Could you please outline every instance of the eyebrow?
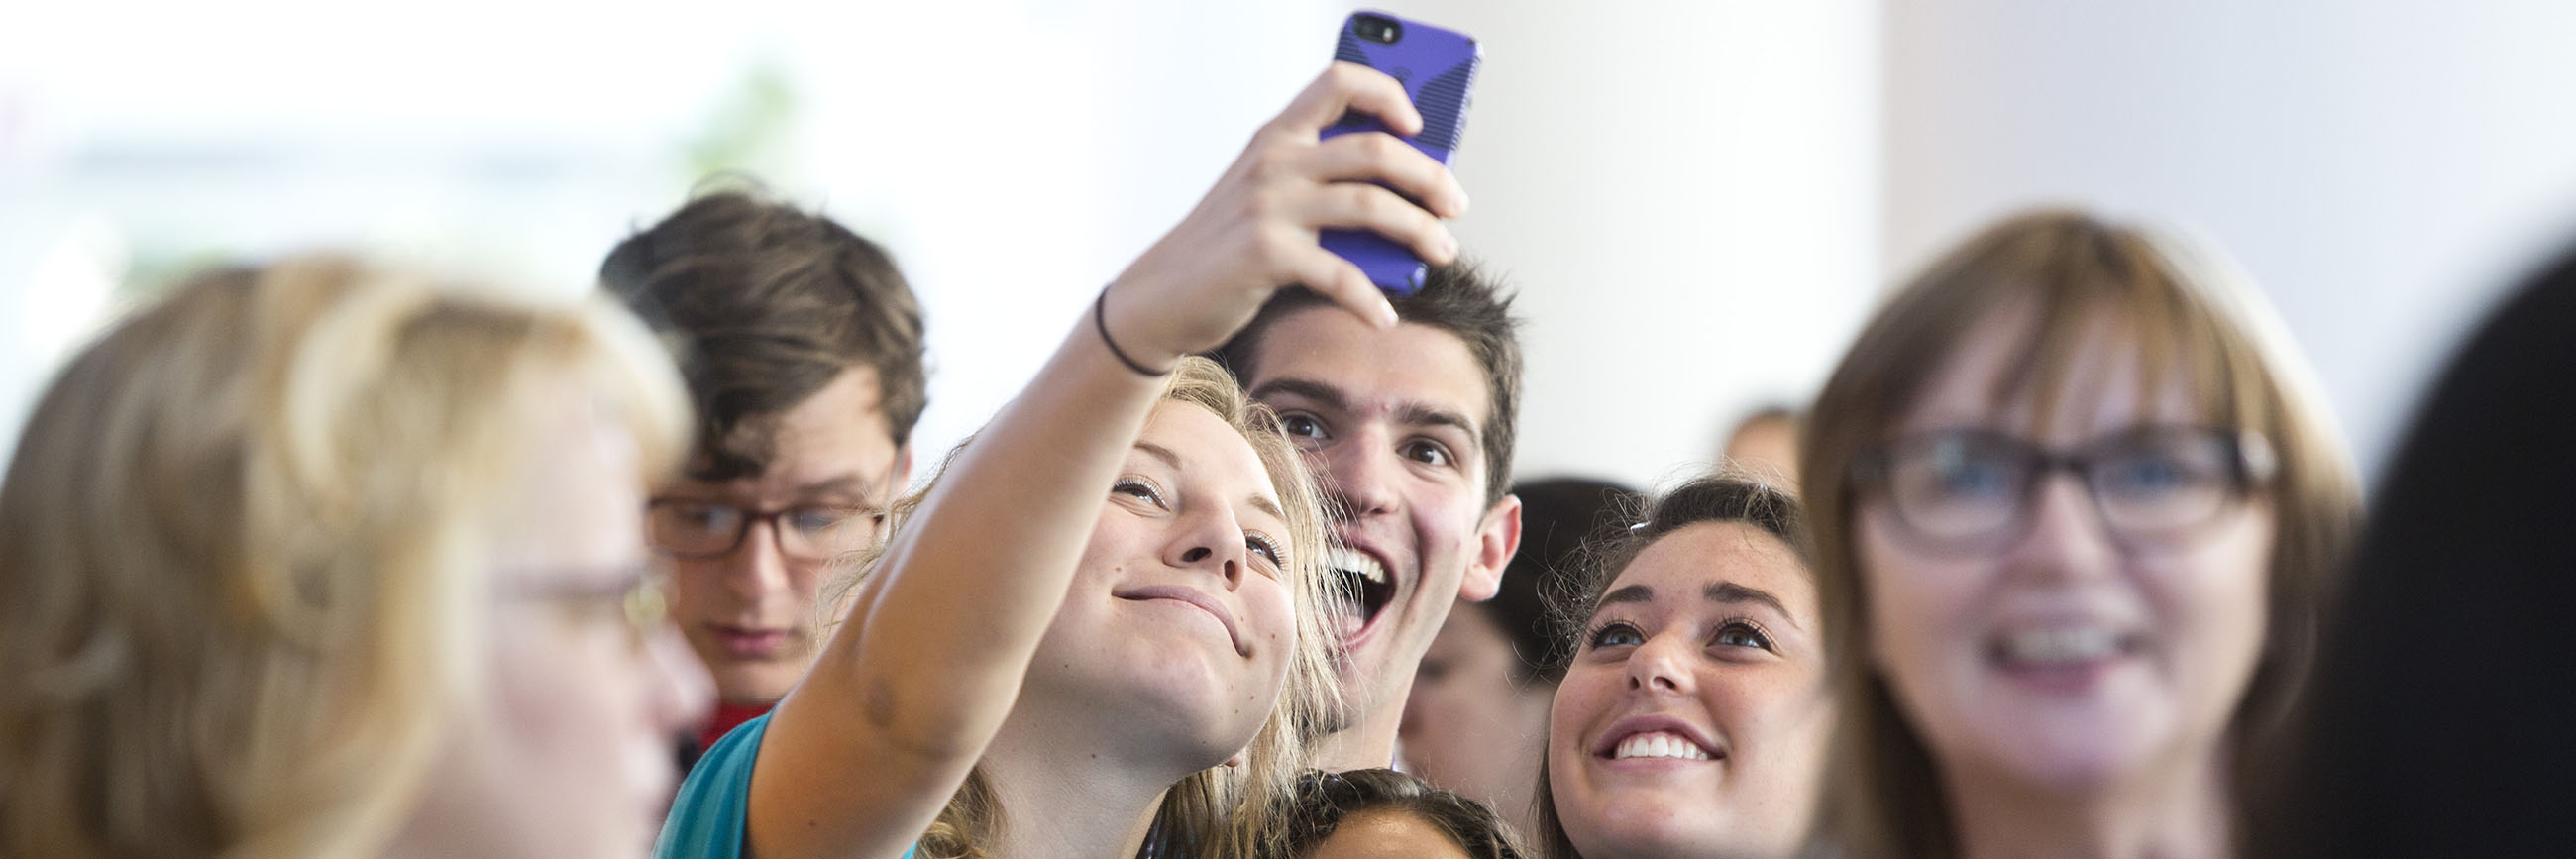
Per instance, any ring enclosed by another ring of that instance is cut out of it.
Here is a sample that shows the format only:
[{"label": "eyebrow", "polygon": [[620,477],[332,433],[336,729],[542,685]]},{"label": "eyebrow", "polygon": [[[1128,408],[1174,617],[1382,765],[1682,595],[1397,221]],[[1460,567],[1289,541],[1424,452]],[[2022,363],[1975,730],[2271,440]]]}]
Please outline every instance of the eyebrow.
[{"label": "eyebrow", "polygon": [[[1314,401],[1327,408],[1346,412],[1351,410],[1348,399],[1340,389],[1319,381],[1296,377],[1282,377],[1265,382],[1253,389],[1248,396],[1260,401],[1274,394],[1287,394]],[[1403,424],[1453,427],[1467,436],[1471,444],[1481,446],[1481,436],[1475,424],[1459,412],[1419,403],[1400,403],[1394,410],[1394,419]]]},{"label": "eyebrow", "polygon": [[1179,455],[1167,447],[1151,442],[1140,440],[1134,443],[1133,447],[1164,462],[1167,466],[1177,470],[1181,467]]},{"label": "eyebrow", "polygon": [[1294,377],[1282,377],[1265,382],[1250,391],[1248,396],[1257,400],[1266,398],[1274,394],[1288,394],[1315,401],[1330,408],[1348,411],[1348,401],[1339,389],[1318,381]]},{"label": "eyebrow", "polygon": [[[1182,468],[1178,455],[1169,448],[1152,442],[1139,440],[1132,446],[1162,461],[1176,470]],[[1268,498],[1258,494],[1246,495],[1247,502],[1257,510],[1283,521],[1287,518],[1279,505]]]},{"label": "eyebrow", "polygon": [[[1706,600],[1721,603],[1749,603],[1767,606],[1779,614],[1793,626],[1803,628],[1781,600],[1771,593],[1730,582],[1711,582],[1701,591]],[[1597,606],[1621,604],[1649,603],[1654,599],[1654,591],[1649,585],[1637,584],[1615,589],[1603,595]]]},{"label": "eyebrow", "polygon": [[797,488],[796,493],[801,496],[807,496],[838,493],[864,495],[862,478],[854,473],[803,485]]}]

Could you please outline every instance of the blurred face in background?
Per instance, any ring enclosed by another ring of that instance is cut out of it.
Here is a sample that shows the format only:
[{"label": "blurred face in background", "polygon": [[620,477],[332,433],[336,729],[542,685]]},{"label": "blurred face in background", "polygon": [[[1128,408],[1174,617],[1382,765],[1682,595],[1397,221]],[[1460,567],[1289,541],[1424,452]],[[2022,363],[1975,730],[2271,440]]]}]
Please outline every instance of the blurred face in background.
[{"label": "blurred face in background", "polygon": [[1522,661],[1514,645],[1485,604],[1461,603],[1455,607],[1424,655],[1407,701],[1400,733],[1400,754],[1410,772],[1437,786],[1482,802],[1523,831],[1529,831],[1527,820],[1555,684],[1522,677]]},{"label": "blurred face in background", "polygon": [[1766,413],[1746,420],[1737,426],[1727,441],[1723,453],[1731,464],[1764,479],[1794,488],[1798,484],[1796,439],[1797,425],[1793,417],[1778,413]]},{"label": "blurred face in background", "polygon": [[862,365],[850,369],[792,409],[768,421],[748,423],[742,431],[771,433],[766,467],[758,476],[719,483],[681,478],[654,500],[651,511],[653,543],[674,561],[671,616],[714,677],[722,702],[756,706],[775,703],[802,677],[815,653],[815,601],[829,561],[839,554],[864,547],[881,536],[885,510],[908,478],[909,455],[893,441],[874,368]]},{"label": "blurred face in background", "polygon": [[[1991,314],[1971,335],[1893,434],[1884,478],[1857,497],[1857,549],[1872,662],[1953,791],[1982,782],[2081,794],[2102,793],[2141,773],[2209,766],[2224,754],[2227,730],[2262,653],[2275,517],[2270,503],[2237,472],[2247,455],[2235,433],[2209,429],[2179,359],[2156,390],[2146,386],[2141,358],[2118,319],[2100,318],[2069,366],[2057,402],[2042,415],[2027,396],[1995,398],[2015,345],[2026,341],[2029,312]],[[2032,452],[2076,459],[2080,468],[2029,468]]]},{"label": "blurred face in background", "polygon": [[643,541],[643,487],[632,437],[585,409],[566,409],[534,456],[496,546],[485,685],[460,714],[452,743],[440,756],[412,834],[451,856],[631,856],[648,852],[677,779],[668,739],[703,716],[713,696],[706,673],[662,620],[659,588]]}]

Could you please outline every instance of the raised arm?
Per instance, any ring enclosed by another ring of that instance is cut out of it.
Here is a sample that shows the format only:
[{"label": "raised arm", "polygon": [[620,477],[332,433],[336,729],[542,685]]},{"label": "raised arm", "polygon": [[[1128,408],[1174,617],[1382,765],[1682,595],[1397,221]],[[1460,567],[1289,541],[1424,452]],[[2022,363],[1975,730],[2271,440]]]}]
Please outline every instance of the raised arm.
[{"label": "raised arm", "polygon": [[[1322,227],[1373,229],[1438,262],[1455,258],[1455,243],[1437,217],[1461,214],[1466,197],[1443,167],[1387,134],[1346,135],[1318,143],[1319,131],[1352,108],[1409,133],[1422,122],[1396,81],[1363,67],[1337,62],[1262,130],[1197,207],[1105,289],[1098,320],[1086,313],[1027,387],[959,454],[900,532],[804,682],[776,708],[754,768],[748,817],[750,847],[760,857],[899,856],[934,820],[1007,717],[1043,633],[1061,604],[1118,468],[1160,395],[1162,380],[1130,369],[1127,359],[1159,371],[1232,335],[1283,284],[1306,283],[1377,325],[1392,326],[1394,312],[1361,272],[1317,244]],[[1425,205],[1415,205],[1372,181],[1400,189]]]}]

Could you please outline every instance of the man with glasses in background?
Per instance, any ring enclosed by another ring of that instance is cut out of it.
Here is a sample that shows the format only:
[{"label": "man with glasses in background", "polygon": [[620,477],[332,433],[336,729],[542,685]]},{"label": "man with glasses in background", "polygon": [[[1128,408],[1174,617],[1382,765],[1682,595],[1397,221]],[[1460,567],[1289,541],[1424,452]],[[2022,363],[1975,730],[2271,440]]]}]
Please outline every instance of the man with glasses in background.
[{"label": "man with glasses in background", "polygon": [[619,243],[602,266],[602,284],[657,331],[683,372],[699,419],[698,442],[681,476],[653,497],[648,518],[655,547],[673,561],[669,614],[715,678],[720,707],[704,730],[682,742],[684,764],[734,727],[767,711],[801,679],[814,655],[814,607],[829,558],[881,538],[887,508],[907,484],[911,466],[909,436],[926,403],[922,319],[915,297],[882,248],[830,220],[743,190],[701,195],[661,222]]}]

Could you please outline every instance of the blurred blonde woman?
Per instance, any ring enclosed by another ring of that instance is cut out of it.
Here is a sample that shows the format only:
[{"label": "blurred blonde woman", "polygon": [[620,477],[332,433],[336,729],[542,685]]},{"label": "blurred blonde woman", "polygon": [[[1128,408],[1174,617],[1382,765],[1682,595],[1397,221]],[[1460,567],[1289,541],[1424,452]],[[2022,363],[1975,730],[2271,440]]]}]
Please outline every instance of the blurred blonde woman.
[{"label": "blurred blonde woman", "polygon": [[1816,400],[1800,445],[1832,682],[1839,700],[1837,818],[1822,835],[1859,856],[2227,856],[2239,849],[2244,771],[2270,754],[2311,664],[2322,608],[2357,524],[2358,497],[2351,465],[2294,352],[2252,288],[2212,250],[2072,212],[2043,211],[2003,221],[1943,257],[1879,308]]},{"label": "blurred blonde woman", "polygon": [[552,306],[471,294],[326,256],[205,274],[114,328],[70,362],[33,413],[0,491],[0,854],[12,856],[603,856],[643,852],[672,782],[666,739],[703,711],[710,694],[703,672],[660,619],[640,521],[647,483],[669,472],[688,438],[677,377],[636,323],[598,303]]}]

